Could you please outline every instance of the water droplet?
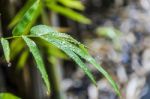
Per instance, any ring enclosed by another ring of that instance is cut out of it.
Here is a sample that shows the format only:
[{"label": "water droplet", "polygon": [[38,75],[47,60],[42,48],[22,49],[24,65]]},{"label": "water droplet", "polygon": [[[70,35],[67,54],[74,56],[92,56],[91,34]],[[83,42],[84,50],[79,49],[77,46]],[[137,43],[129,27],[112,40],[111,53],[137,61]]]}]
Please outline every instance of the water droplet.
[{"label": "water droplet", "polygon": [[10,63],[8,63],[8,67],[11,67],[12,64]]},{"label": "water droplet", "polygon": [[50,92],[48,91],[45,93],[49,96],[50,96]]},{"label": "water droplet", "polygon": [[98,64],[101,64],[102,60],[102,57],[98,55],[94,58],[95,60]]}]

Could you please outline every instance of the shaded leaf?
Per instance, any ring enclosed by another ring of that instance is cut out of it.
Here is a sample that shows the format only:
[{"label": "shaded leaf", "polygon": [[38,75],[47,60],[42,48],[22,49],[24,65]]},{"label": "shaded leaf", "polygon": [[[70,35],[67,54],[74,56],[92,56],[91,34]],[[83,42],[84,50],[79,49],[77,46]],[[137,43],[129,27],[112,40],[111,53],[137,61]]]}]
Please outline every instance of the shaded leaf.
[{"label": "shaded leaf", "polygon": [[44,63],[42,59],[38,49],[34,41],[33,41],[25,36],[22,36],[22,37],[26,43],[29,48],[31,53],[32,53],[35,60],[38,68],[40,72],[45,83],[48,90],[49,93],[50,91],[50,86],[47,73],[45,69]]},{"label": "shaded leaf", "polygon": [[90,24],[91,23],[90,19],[87,18],[81,14],[77,12],[76,12],[73,10],[69,8],[60,6],[55,4],[49,3],[47,3],[48,8],[52,10],[65,16],[71,19],[79,22],[85,24]]},{"label": "shaded leaf", "polygon": [[47,50],[49,55],[52,56],[53,56],[57,58],[65,59],[69,59],[66,55],[66,54],[61,51],[61,50],[56,47],[49,44],[48,49],[49,50]]},{"label": "shaded leaf", "polygon": [[29,55],[29,52],[28,51],[24,51],[21,55],[19,60],[17,64],[17,69],[22,69],[26,63],[26,61]]},{"label": "shaded leaf", "polygon": [[[23,49],[25,44],[23,43],[22,39],[16,39],[12,40],[12,41],[10,45],[11,50],[13,50],[13,54],[12,52],[10,56],[12,57],[11,58],[11,59],[15,59],[13,58]],[[18,45],[19,45],[19,46],[18,47]]]},{"label": "shaded leaf", "polygon": [[0,99],[22,99],[12,94],[8,93],[0,93]]},{"label": "shaded leaf", "polygon": [[14,27],[13,32],[12,32],[14,36],[18,36],[24,34],[24,33],[31,22],[35,19],[38,12],[39,12],[40,6],[40,0],[36,0],[38,1],[34,3],[27,11],[23,17],[17,25],[18,26]]},{"label": "shaded leaf", "polygon": [[1,38],[1,42],[3,49],[5,57],[7,62],[9,63],[10,59],[10,51],[9,44],[8,40],[7,40],[3,38]]},{"label": "shaded leaf", "polygon": [[25,13],[30,7],[34,2],[36,0],[27,0],[26,4],[25,4],[17,14],[12,20],[9,24],[9,26],[7,27],[11,28],[18,23]]}]

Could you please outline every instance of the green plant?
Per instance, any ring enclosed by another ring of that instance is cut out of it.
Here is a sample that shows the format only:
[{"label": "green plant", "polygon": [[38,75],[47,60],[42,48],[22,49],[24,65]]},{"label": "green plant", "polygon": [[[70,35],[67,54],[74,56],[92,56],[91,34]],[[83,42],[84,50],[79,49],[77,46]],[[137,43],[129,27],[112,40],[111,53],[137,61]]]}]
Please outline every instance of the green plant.
[{"label": "green plant", "polygon": [[[90,63],[106,77],[114,89],[117,94],[120,95],[120,93],[116,83],[113,80],[109,74],[94,60],[88,52],[85,46],[70,36],[64,33],[57,32],[57,31],[46,25],[39,25],[35,26],[30,29],[30,34],[26,34],[27,29],[28,30],[31,23],[34,19],[37,14],[38,10],[41,4],[39,0],[33,4],[25,13],[23,17],[21,18],[19,22],[14,28],[12,32],[13,36],[11,37],[4,38],[0,38],[1,39],[2,47],[3,45],[4,54],[8,63],[9,63],[11,58],[10,53],[9,43],[8,40],[11,39],[15,39],[21,41],[23,45],[27,45],[34,58],[38,68],[40,72],[45,84],[47,88],[48,93],[50,93],[50,85],[47,73],[45,68],[44,63],[39,50],[36,44],[34,39],[36,38],[42,41],[44,45],[51,46],[51,44],[55,46],[59,49],[60,49],[64,52],[77,63],[80,67],[91,80],[96,86],[96,82],[90,70],[85,64],[82,60],[83,59]],[[23,47],[22,44],[21,47]],[[27,54],[23,55],[26,56],[26,55]]]},{"label": "green plant", "polygon": [[8,93],[0,93],[0,99],[22,99],[18,97],[13,95],[14,94]]}]

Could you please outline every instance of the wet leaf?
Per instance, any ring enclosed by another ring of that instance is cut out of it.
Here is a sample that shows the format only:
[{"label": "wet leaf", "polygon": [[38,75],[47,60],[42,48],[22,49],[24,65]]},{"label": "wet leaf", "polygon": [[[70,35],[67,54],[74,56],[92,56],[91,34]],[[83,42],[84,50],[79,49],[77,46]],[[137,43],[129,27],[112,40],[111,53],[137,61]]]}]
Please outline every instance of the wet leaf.
[{"label": "wet leaf", "polygon": [[50,43],[51,43],[56,46],[62,50],[76,62],[80,67],[87,75],[96,86],[96,82],[91,72],[88,68],[76,54],[70,49],[65,45],[64,47],[63,43],[64,45],[63,41],[53,38],[49,38],[41,37],[43,39]]},{"label": "wet leaf", "polygon": [[31,31],[31,35],[39,36],[46,35],[57,38],[63,38],[68,41],[71,42],[75,43],[76,44],[82,44],[76,40],[69,35],[65,33],[62,33],[58,32],[52,28],[48,26],[44,25],[38,25],[33,27],[32,26],[30,33]]},{"label": "wet leaf", "polygon": [[[48,28],[44,26],[45,27],[42,27],[41,28],[39,32],[37,29],[33,28],[33,29],[30,33],[38,36],[44,40],[45,40],[50,43],[56,46],[62,50],[69,56],[80,66],[93,82],[95,82],[95,81],[91,73],[85,65],[77,55],[78,55],[82,58],[89,62],[90,63],[105,76],[108,80],[118,95],[120,95],[120,94],[117,84],[116,84],[108,73],[93,59],[86,49],[83,44],[80,43],[76,44],[71,42],[75,42],[70,40],[73,40],[67,37],[61,36],[60,36],[58,32],[53,33],[50,28],[50,31]],[[44,30],[44,28],[47,28],[46,31],[44,31]],[[60,39],[64,37],[66,39]],[[33,32],[33,30],[35,30],[37,31],[35,31]],[[48,32],[48,33],[45,32],[49,31]],[[43,28],[43,31],[42,29],[42,28]],[[38,35],[39,34],[41,35]]]},{"label": "wet leaf", "polygon": [[3,49],[6,60],[9,64],[10,61],[10,51],[9,44],[8,40],[7,40],[3,38],[1,38],[1,42]]},{"label": "wet leaf", "polygon": [[37,67],[39,70],[45,83],[48,90],[49,93],[50,91],[50,86],[47,73],[45,69],[44,63],[41,56],[39,51],[34,41],[33,41],[25,36],[22,36],[22,37],[26,43],[29,48],[30,52],[32,53],[37,65]]}]

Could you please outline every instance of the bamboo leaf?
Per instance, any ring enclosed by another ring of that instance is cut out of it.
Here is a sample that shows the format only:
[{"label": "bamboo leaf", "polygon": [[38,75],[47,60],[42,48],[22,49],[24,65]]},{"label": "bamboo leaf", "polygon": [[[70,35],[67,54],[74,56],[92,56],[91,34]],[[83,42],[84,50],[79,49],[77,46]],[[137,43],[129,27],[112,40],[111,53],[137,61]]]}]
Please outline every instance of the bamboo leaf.
[{"label": "bamboo leaf", "polygon": [[22,99],[12,94],[8,93],[0,93],[0,99]]},{"label": "bamboo leaf", "polygon": [[9,64],[10,61],[10,51],[9,44],[8,40],[7,40],[3,38],[1,38],[1,42],[3,49],[6,60]]},{"label": "bamboo leaf", "polygon": [[40,0],[39,0],[33,4],[27,11],[23,17],[17,25],[18,26],[14,27],[13,32],[12,32],[14,36],[18,36],[24,34],[24,33],[29,25],[31,22],[32,24],[32,22],[37,16],[38,11],[39,13],[40,5]]},{"label": "bamboo leaf", "polygon": [[26,63],[27,59],[29,55],[29,52],[27,51],[26,51],[22,52],[22,53],[19,60],[17,64],[17,69],[22,69]]},{"label": "bamboo leaf", "polygon": [[25,4],[17,14],[12,20],[11,22],[10,22],[8,27],[11,28],[18,23],[25,13],[30,7],[34,2],[34,0],[27,0],[26,4]]},{"label": "bamboo leaf", "polygon": [[[68,37],[64,36],[61,35],[57,32],[50,31],[52,30],[47,28],[49,27],[43,26],[40,27],[36,29],[36,27],[32,28],[31,34],[35,34],[34,35],[38,36],[44,40],[45,40],[50,43],[56,46],[62,50],[76,62],[84,71],[86,71],[86,67],[79,57],[75,55],[79,55],[82,58],[89,62],[90,63],[102,73],[108,80],[114,89],[117,94],[120,95],[120,94],[117,84],[116,84],[108,73],[94,60],[88,52],[83,44],[80,43],[76,44],[71,42],[75,42],[71,40],[73,39],[71,39],[67,36]],[[86,72],[84,72],[90,77],[90,78],[93,82],[94,81],[92,77],[88,75],[92,75],[89,70],[88,72],[89,74]],[[66,39],[61,39],[64,38]],[[42,29],[43,27],[43,31]],[[44,31],[45,30],[47,31]],[[84,67],[81,67],[82,66]]]},{"label": "bamboo leaf", "polygon": [[85,73],[86,75],[87,73],[87,75],[96,86],[96,82],[92,74],[91,73],[91,72],[88,68],[76,54],[72,51],[70,50],[72,49],[68,49],[68,47],[63,45],[64,43],[63,42],[65,41],[60,41],[60,40],[53,38],[51,38],[47,37],[49,38],[41,37],[43,39],[50,43],[51,43],[56,46],[62,50],[76,62]]},{"label": "bamboo leaf", "polygon": [[96,83],[95,79],[90,70],[83,62],[74,52],[68,49],[64,48],[62,50],[76,62],[85,73],[90,79],[93,83],[94,84],[96,85]]},{"label": "bamboo leaf", "polygon": [[[68,42],[65,40],[62,41],[62,40],[55,38],[51,38],[51,36],[45,35],[46,36],[42,36],[41,38],[49,42],[54,44],[54,45],[58,47],[59,45],[60,47],[59,48],[63,50],[62,46],[63,48],[64,46],[64,48],[72,50],[72,51],[80,56],[84,59],[92,64],[94,64],[92,65],[96,67],[94,68],[97,68],[108,80],[114,89],[117,94],[120,95],[120,93],[117,85],[113,80],[109,74],[98,64],[97,63],[90,55],[88,52],[82,45],[78,47],[79,46],[74,45],[69,42]],[[58,43],[61,42],[61,44],[60,45],[56,44]],[[54,42],[58,41],[57,42],[57,43]]]},{"label": "bamboo leaf", "polygon": [[[13,51],[14,52],[10,54],[12,55],[10,55],[12,60],[13,59],[14,59],[15,56],[22,50],[23,50],[23,49],[25,45],[22,40],[23,39],[16,39],[12,40],[12,42],[10,43],[10,47]],[[19,45],[19,46],[18,47],[18,45]]]},{"label": "bamboo leaf", "polygon": [[39,51],[34,41],[33,41],[25,36],[22,36],[22,37],[26,43],[29,48],[31,53],[32,53],[35,60],[38,68],[40,72],[45,83],[48,90],[49,93],[50,91],[50,86],[47,73],[45,69],[44,63],[42,59]]},{"label": "bamboo leaf", "polygon": [[84,6],[80,0],[59,0],[57,1],[64,5],[70,8],[73,8],[79,10],[84,10]]},{"label": "bamboo leaf", "polygon": [[90,19],[87,18],[81,14],[77,12],[76,12],[73,10],[69,8],[60,6],[55,4],[49,3],[47,3],[47,7],[52,10],[65,16],[75,21],[85,24],[90,24],[91,23]]},{"label": "bamboo leaf", "polygon": [[63,38],[68,41],[76,44],[82,44],[76,40],[69,35],[65,33],[60,33],[55,30],[52,28],[48,26],[44,25],[38,25],[33,27],[32,27],[30,31],[31,33],[31,35],[39,36],[46,35],[57,38]]}]

